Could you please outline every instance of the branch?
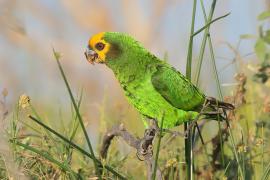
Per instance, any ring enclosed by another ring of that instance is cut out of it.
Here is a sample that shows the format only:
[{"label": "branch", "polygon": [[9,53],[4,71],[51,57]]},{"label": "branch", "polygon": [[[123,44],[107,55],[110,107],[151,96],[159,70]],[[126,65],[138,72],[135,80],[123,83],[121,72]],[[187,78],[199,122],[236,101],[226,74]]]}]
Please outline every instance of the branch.
[{"label": "branch", "polygon": [[[156,135],[159,131],[159,129],[156,121],[154,121],[152,125],[147,129],[145,130],[144,137],[140,139],[135,137],[131,134],[125,129],[123,124],[114,127],[104,135],[103,142],[101,147],[100,154],[101,158],[106,159],[108,150],[112,141],[114,137],[118,136],[122,137],[125,142],[130,146],[136,149],[137,151],[137,156],[139,160],[144,161],[145,161],[147,168],[148,175],[147,176],[149,180],[151,179],[153,172],[154,168],[153,149],[153,141]],[[156,176],[158,180],[162,180],[162,175],[161,171],[159,167],[157,167]]]}]

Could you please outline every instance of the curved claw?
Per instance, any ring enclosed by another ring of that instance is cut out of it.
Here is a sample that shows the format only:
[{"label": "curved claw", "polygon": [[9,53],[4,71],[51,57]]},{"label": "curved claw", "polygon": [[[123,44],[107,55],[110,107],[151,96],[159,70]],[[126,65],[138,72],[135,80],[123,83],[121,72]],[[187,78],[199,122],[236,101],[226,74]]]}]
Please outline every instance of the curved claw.
[{"label": "curved claw", "polygon": [[136,154],[137,158],[141,161],[145,161],[146,157],[152,157],[153,155],[153,146],[151,145],[148,146],[147,150],[146,150],[142,148],[142,144],[140,148],[141,149],[137,149],[137,153]]}]

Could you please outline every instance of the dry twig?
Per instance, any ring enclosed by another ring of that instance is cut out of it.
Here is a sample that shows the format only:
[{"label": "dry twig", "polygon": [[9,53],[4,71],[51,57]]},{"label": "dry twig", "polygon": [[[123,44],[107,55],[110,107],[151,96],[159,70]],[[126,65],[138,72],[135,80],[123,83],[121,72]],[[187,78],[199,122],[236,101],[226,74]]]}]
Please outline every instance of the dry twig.
[{"label": "dry twig", "polygon": [[[153,172],[154,168],[153,147],[153,141],[157,133],[159,133],[159,129],[156,121],[153,120],[153,122],[148,129],[145,130],[144,137],[142,138],[136,138],[125,129],[123,124],[114,127],[109,131],[105,134],[101,148],[100,152],[101,158],[106,159],[108,150],[112,140],[114,137],[119,136],[123,138],[126,143],[137,150],[137,156],[139,160],[144,161],[145,161],[147,168],[148,175],[147,175],[149,180],[151,179]],[[162,174],[160,168],[158,167],[156,172],[156,176],[158,180],[162,180]]]}]

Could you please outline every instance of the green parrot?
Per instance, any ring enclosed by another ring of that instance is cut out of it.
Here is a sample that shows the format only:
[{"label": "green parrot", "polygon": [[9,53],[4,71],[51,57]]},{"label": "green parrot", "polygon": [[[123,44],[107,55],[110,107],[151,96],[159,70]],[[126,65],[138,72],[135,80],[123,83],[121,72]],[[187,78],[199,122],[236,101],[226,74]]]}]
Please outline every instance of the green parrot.
[{"label": "green parrot", "polygon": [[98,63],[104,64],[111,69],[122,87],[129,102],[131,104],[143,115],[148,118],[157,120],[160,126],[163,117],[163,127],[168,129],[179,125],[185,122],[194,120],[199,114],[207,99],[211,108],[207,110],[210,112],[204,112],[204,118],[217,118],[217,113],[213,115],[213,110],[221,109],[234,109],[233,105],[223,102],[218,101],[213,98],[209,98],[206,96],[182,74],[166,62],[161,60],[147,50],[137,41],[130,36],[124,33],[114,32],[102,32],[90,37],[85,55],[87,59],[91,64]]}]

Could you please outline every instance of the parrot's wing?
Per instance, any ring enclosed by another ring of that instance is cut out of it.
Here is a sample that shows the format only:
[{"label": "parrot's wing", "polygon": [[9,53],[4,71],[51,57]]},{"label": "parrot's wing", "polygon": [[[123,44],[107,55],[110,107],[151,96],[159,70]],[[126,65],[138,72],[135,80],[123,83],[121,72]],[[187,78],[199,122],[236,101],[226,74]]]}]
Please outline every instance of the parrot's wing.
[{"label": "parrot's wing", "polygon": [[165,65],[158,65],[157,70],[152,76],[152,83],[155,89],[172,105],[180,109],[187,110],[195,110],[196,107],[198,107],[203,104],[205,99],[205,95],[200,92],[196,86],[195,86],[179,72],[173,68]]}]

